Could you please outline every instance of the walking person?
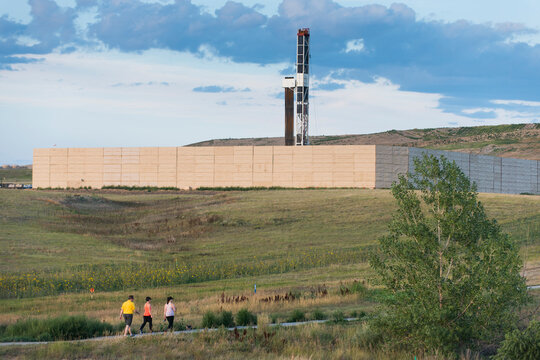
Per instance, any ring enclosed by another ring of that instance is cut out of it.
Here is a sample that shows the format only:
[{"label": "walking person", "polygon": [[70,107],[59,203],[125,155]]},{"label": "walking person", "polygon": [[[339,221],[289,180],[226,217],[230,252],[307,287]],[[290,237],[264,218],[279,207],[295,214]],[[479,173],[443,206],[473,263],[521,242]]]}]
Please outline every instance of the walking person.
[{"label": "walking person", "polygon": [[140,328],[139,332],[141,335],[146,324],[147,322],[149,325],[150,332],[153,332],[152,320],[151,309],[151,297],[146,297],[146,302],[144,306],[143,321],[143,322]]},{"label": "walking person", "polygon": [[131,331],[131,326],[133,318],[133,314],[135,313],[139,314],[139,312],[135,310],[134,297],[133,295],[128,295],[128,300],[123,303],[121,309],[120,314],[120,318],[121,320],[123,316],[126,326],[124,332],[124,336],[127,336],[128,331],[131,337],[133,335]]},{"label": "walking person", "polygon": [[172,303],[173,297],[169,296],[168,298],[167,296],[167,302],[164,307],[164,320],[168,320],[168,326],[167,330],[173,331],[174,315],[175,317],[176,308],[173,302]]}]

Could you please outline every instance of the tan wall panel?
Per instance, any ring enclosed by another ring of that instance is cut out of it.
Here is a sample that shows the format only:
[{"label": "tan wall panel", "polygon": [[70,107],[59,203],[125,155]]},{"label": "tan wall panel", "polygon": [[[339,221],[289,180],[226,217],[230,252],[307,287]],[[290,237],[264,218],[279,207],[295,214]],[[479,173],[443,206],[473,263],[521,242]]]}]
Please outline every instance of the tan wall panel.
[{"label": "tan wall panel", "polygon": [[68,153],[68,148],[50,148],[49,151],[49,156],[56,156],[63,157],[67,157]]},{"label": "tan wall panel", "polygon": [[156,155],[140,155],[139,158],[139,163],[142,164],[158,164],[159,162],[158,156]]},{"label": "tan wall panel", "polygon": [[169,180],[163,179],[158,179],[157,187],[176,187],[177,185],[176,179]]},{"label": "tan wall panel", "polygon": [[139,148],[137,147],[123,147],[121,148],[122,153],[121,151],[122,156],[139,156]]},{"label": "tan wall panel", "polygon": [[182,155],[181,157],[179,156],[177,160],[177,162],[178,166],[188,164],[193,164],[195,161],[195,156],[193,155]]},{"label": "tan wall panel", "polygon": [[156,173],[144,173],[144,172],[139,174],[139,178],[141,182],[144,181],[148,182],[152,182],[157,183],[158,179],[158,174]]},{"label": "tan wall panel", "polygon": [[36,148],[34,149],[33,150],[33,154],[34,158],[37,157],[49,157],[50,153],[50,149],[46,148]]},{"label": "tan wall panel", "polygon": [[84,157],[86,154],[87,148],[68,148],[68,156],[80,156]]},{"label": "tan wall panel", "polygon": [[115,156],[117,155],[113,156],[112,155],[110,156],[104,156],[104,164],[121,164],[122,162],[121,155]]},{"label": "tan wall panel", "polygon": [[[233,147],[235,157],[238,156],[252,156],[254,149],[253,151],[253,146],[237,146]],[[217,146],[215,149],[215,152],[219,151],[218,150]]]},{"label": "tan wall panel", "polygon": [[102,181],[103,179],[103,173],[101,172],[85,172],[83,175],[83,179],[86,181]]},{"label": "tan wall panel", "polygon": [[34,156],[33,159],[33,167],[34,167],[39,164],[40,165],[44,165],[49,166],[50,162],[50,160],[49,156]]},{"label": "tan wall panel", "polygon": [[157,164],[141,163],[139,166],[140,172],[143,173],[156,173],[157,175],[158,170],[158,166]]},{"label": "tan wall panel", "polygon": [[176,156],[159,156],[158,162],[161,164],[174,164],[174,166],[177,162],[177,160]]},{"label": "tan wall panel", "polygon": [[194,163],[197,164],[201,164],[206,165],[213,166],[214,162],[214,157],[212,156],[201,155],[199,156],[195,156]]},{"label": "tan wall panel", "polygon": [[171,163],[173,164],[159,164],[158,167],[158,172],[161,173],[172,173],[176,174],[177,170],[177,166],[176,163]]},{"label": "tan wall panel", "polygon": [[274,146],[273,148],[273,152],[274,156],[279,155],[287,155],[292,156],[293,152],[293,146]]},{"label": "tan wall panel", "polygon": [[67,159],[67,163],[70,164],[78,164],[83,165],[85,162],[85,157],[83,156],[70,155]]},{"label": "tan wall panel", "polygon": [[253,172],[256,173],[270,173],[271,175],[273,166],[271,162],[269,163],[254,163],[253,168]]},{"label": "tan wall panel", "polygon": [[163,157],[172,157],[176,158],[177,152],[177,148],[175,147],[159,147],[158,153],[160,158]]},{"label": "tan wall panel", "polygon": [[140,169],[140,168],[139,164],[122,164],[122,174],[127,173],[139,173]]},{"label": "tan wall panel", "polygon": [[139,156],[153,156],[157,157],[159,153],[159,148],[157,147],[140,147],[139,150]]},{"label": "tan wall panel", "polygon": [[73,173],[82,172],[80,173],[84,172],[85,168],[85,165],[81,164],[68,164],[68,168],[67,168],[68,173]]},{"label": "tan wall panel", "polygon": [[105,165],[99,164],[85,164],[84,167],[84,171],[92,173],[101,172],[103,171],[103,166]]},{"label": "tan wall panel", "polygon": [[138,164],[140,160],[139,157],[139,155],[122,155],[121,162],[123,164]]},{"label": "tan wall panel", "polygon": [[[313,173],[311,172],[294,172],[293,175],[293,183],[296,185],[298,183],[306,184],[307,183],[311,184],[313,180]],[[306,186],[311,186],[312,185],[308,185]],[[304,187],[306,187],[305,186],[301,186]]]},{"label": "tan wall panel", "polygon": [[103,174],[103,178],[104,180],[119,181],[121,180],[121,173],[110,173],[104,172]]},{"label": "tan wall panel", "polygon": [[104,160],[104,157],[102,156],[97,156],[91,155],[93,156],[86,156],[84,162],[85,164],[94,165],[103,164]]},{"label": "tan wall panel", "polygon": [[214,156],[214,147],[193,147],[194,151],[194,154],[197,156]]},{"label": "tan wall panel", "polygon": [[61,156],[53,155],[55,156],[50,156],[50,162],[51,166],[52,164],[56,165],[63,164],[67,165],[68,161],[68,160],[67,156]]},{"label": "tan wall panel", "polygon": [[103,150],[104,156],[121,156],[122,154],[122,148],[116,147],[110,148],[110,147],[108,148],[104,148]]},{"label": "tan wall panel", "polygon": [[354,163],[352,162],[350,163],[337,163],[333,164],[333,171],[336,172],[353,172],[354,170]]},{"label": "tan wall panel", "polygon": [[216,155],[214,159],[216,165],[219,164],[232,164],[234,161],[234,156],[232,155],[223,155],[219,154],[221,155]]},{"label": "tan wall panel", "polygon": [[272,158],[273,151],[273,147],[271,146],[255,146],[254,145],[253,150],[254,157],[260,156]]},{"label": "tan wall panel", "polygon": [[177,147],[177,155],[180,159],[181,156],[193,156],[195,153],[195,147]]},{"label": "tan wall panel", "polygon": [[50,170],[51,174],[66,173],[68,172],[68,167],[67,163],[65,164],[51,164],[50,166]]},{"label": "tan wall panel", "polygon": [[67,181],[65,180],[55,180],[51,179],[49,185],[52,188],[66,188],[67,186]]},{"label": "tan wall panel", "polygon": [[108,164],[104,164],[103,167],[103,171],[106,172],[112,172],[121,173],[122,167],[123,166],[118,164],[112,165]]},{"label": "tan wall panel", "polygon": [[233,172],[235,167],[234,165],[229,163],[230,164],[217,164],[214,166],[214,170],[216,173],[221,172],[229,173],[229,174]]},{"label": "tan wall panel", "polygon": [[237,172],[241,173],[243,172],[247,172],[251,173],[252,171],[252,167],[253,167],[251,163],[247,163],[245,164],[235,164],[234,167],[234,171]]},{"label": "tan wall panel", "polygon": [[187,173],[194,172],[196,167],[195,168],[195,163],[191,162],[193,163],[177,164],[177,173]]}]

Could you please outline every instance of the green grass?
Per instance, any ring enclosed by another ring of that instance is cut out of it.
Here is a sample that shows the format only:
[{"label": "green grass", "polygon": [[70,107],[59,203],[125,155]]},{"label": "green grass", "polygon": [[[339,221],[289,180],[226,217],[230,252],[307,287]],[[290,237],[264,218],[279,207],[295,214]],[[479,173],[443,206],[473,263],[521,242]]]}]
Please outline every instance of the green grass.
[{"label": "green grass", "polygon": [[517,144],[521,141],[517,139],[494,139],[494,140],[475,142],[463,142],[451,144],[447,144],[439,145],[428,146],[428,148],[442,150],[449,150],[470,149],[480,149],[485,147],[489,145],[500,145]]},{"label": "green grass", "polygon": [[27,184],[32,183],[32,169],[22,168],[0,168],[0,181],[4,182],[17,183],[23,183]]},{"label": "green grass", "polygon": [[[0,255],[5,259],[0,266],[1,273],[0,294],[4,297],[40,295],[82,291],[92,286],[103,291],[139,287],[155,287],[194,282],[282,273],[317,267],[366,261],[369,251],[386,229],[394,205],[389,190],[338,189],[314,190],[263,191],[191,192],[176,194],[138,192],[114,193],[95,191],[70,192],[56,191],[0,191],[2,231],[0,235]],[[527,256],[537,255],[540,217],[540,202],[536,196],[481,195],[490,215],[498,219],[502,226],[518,241],[527,245]]]},{"label": "green grass", "polygon": [[[379,236],[384,234],[394,208],[394,201],[388,190],[337,189],[279,191],[199,191],[176,193],[137,191],[20,191],[0,190],[0,257],[0,282],[10,277],[28,274],[58,283],[63,279],[88,279],[90,270],[102,277],[108,276],[116,280],[136,274],[142,278],[153,271],[164,272],[164,281],[131,283],[127,281],[111,287],[97,290],[92,297],[88,290],[90,281],[75,288],[57,288],[44,297],[29,293],[26,298],[0,299],[0,324],[9,325],[21,320],[83,315],[119,326],[118,313],[120,305],[128,293],[134,294],[137,306],[141,307],[145,296],[152,296],[157,314],[166,296],[173,296],[179,309],[178,322],[199,327],[206,312],[231,311],[234,315],[244,308],[258,317],[260,324],[269,323],[271,318],[284,321],[302,312],[307,319],[325,317],[335,319],[356,314],[370,314],[384,292],[377,288],[365,258]],[[521,245],[523,254],[532,269],[540,263],[540,197],[534,196],[479,194],[490,216],[496,218],[506,232]],[[53,345],[20,350],[0,350],[0,356],[76,358],[85,350],[93,357],[123,357],[124,343],[106,342],[92,345]],[[313,340],[302,330],[279,333],[280,339],[302,335],[298,342],[281,350],[269,349],[259,345],[249,348],[255,358],[313,354],[305,342]],[[189,358],[201,343],[199,336],[154,340],[166,348],[180,341],[192,344],[178,354]],[[165,272],[187,267],[206,272],[206,277],[179,282],[181,275]],[[343,344],[342,353],[367,358],[376,354],[358,346],[349,351]],[[262,302],[261,299],[291,293],[299,297],[293,301]],[[359,331],[336,325],[323,339]],[[208,354],[219,354],[221,341],[230,341],[217,336],[207,346]],[[246,296],[248,302],[224,303],[219,302],[222,292],[227,297]],[[144,339],[131,343],[136,348],[155,348]],[[318,347],[322,358],[333,356],[323,347]],[[226,356],[237,357],[245,353],[230,349]],[[315,289],[327,288],[327,295],[323,296]],[[253,284],[257,284],[257,296],[253,295]],[[157,352],[167,357],[168,351],[164,349]],[[141,323],[138,317],[134,321],[135,328]]]}]

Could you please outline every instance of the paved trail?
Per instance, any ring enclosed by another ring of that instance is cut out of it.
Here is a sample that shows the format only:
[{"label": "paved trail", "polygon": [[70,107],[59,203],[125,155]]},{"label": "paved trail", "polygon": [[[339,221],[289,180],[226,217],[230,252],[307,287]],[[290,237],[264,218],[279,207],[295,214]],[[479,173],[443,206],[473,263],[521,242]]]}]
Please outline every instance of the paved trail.
[{"label": "paved trail", "polygon": [[[273,324],[268,324],[269,327],[275,327],[279,326],[284,327],[291,327],[312,324],[318,324],[327,322],[331,320],[312,320],[308,321]],[[23,346],[47,344],[52,343],[57,341],[45,341],[41,342],[8,342],[0,343],[0,346]],[[99,341],[111,339],[120,339],[125,337],[120,335],[121,336],[105,336],[86,339],[62,341],[75,343],[80,342]],[[198,329],[175,331],[174,334],[189,334],[198,333],[206,331],[216,331],[220,329],[213,328],[211,329]],[[249,329],[256,329],[257,325],[252,326],[240,326],[227,328],[229,331]],[[152,333],[138,334],[131,337],[135,338],[149,336],[163,335],[166,332],[156,332]],[[345,321],[355,321],[359,318],[346,318]]]}]

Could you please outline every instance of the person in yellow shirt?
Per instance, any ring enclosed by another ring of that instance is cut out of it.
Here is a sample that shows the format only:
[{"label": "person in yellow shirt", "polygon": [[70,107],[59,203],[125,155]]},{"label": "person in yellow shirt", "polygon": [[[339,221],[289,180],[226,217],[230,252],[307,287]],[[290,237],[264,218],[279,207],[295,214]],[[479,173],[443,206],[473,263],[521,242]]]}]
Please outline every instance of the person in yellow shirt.
[{"label": "person in yellow shirt", "polygon": [[128,330],[131,337],[133,335],[131,331],[131,326],[133,318],[133,314],[135,313],[139,314],[139,313],[135,308],[134,300],[134,296],[129,294],[128,299],[128,300],[123,303],[121,307],[120,316],[121,320],[123,316],[126,326],[124,332],[124,336],[127,336]]}]

